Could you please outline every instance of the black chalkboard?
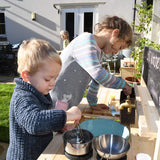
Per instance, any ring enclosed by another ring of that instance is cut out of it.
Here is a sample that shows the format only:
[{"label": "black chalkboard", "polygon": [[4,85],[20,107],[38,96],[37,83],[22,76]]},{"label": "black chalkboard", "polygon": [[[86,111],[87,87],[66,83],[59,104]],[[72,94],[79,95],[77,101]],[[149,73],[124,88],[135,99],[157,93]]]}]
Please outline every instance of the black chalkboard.
[{"label": "black chalkboard", "polygon": [[143,56],[142,75],[142,76],[145,82],[153,100],[157,108],[159,114],[160,116],[160,51],[153,49],[149,47],[145,47],[144,49]]}]

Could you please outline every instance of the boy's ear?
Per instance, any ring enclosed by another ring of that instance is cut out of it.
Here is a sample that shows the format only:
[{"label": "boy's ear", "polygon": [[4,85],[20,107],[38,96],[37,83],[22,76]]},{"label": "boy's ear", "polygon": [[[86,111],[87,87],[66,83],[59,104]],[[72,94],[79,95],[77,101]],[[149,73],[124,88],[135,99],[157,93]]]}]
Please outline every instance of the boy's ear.
[{"label": "boy's ear", "polygon": [[119,34],[119,29],[114,29],[112,32],[112,36],[115,37],[117,37]]},{"label": "boy's ear", "polygon": [[27,82],[29,81],[29,75],[28,71],[22,71],[22,72],[21,76],[24,81]]}]

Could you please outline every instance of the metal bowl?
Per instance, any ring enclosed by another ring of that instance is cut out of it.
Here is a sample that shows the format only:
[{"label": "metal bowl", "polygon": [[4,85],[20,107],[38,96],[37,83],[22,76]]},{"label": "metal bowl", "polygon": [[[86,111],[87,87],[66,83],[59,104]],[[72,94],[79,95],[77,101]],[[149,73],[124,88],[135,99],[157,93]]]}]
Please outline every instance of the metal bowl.
[{"label": "metal bowl", "polygon": [[93,145],[95,149],[99,156],[100,156],[107,159],[119,159],[125,156],[130,147],[130,145],[127,139],[125,139],[122,137],[116,135],[110,134],[103,134],[105,135],[101,135],[95,138],[94,137],[93,144]]}]

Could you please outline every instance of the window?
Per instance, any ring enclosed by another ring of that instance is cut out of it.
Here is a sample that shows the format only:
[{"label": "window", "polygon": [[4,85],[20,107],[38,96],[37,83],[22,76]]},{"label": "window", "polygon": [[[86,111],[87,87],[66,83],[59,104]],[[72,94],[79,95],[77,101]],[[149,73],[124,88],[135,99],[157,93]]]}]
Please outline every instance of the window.
[{"label": "window", "polygon": [[149,4],[153,5],[153,0],[147,0],[147,5],[151,5]]},{"label": "window", "polygon": [[7,34],[6,33],[5,26],[5,17],[4,13],[0,12],[0,36],[3,35]]},{"label": "window", "polygon": [[96,8],[94,7],[77,7],[73,8],[63,8],[62,11],[62,18],[61,29],[64,29],[68,31],[70,36],[70,41],[79,35],[84,32],[88,32],[93,33],[94,24],[96,24],[97,20]]},{"label": "window", "polygon": [[84,32],[88,32],[92,33],[93,21],[93,12],[84,12]]},{"label": "window", "polygon": [[72,13],[66,13],[66,29],[69,33],[69,40],[71,41],[74,37],[74,12]]}]

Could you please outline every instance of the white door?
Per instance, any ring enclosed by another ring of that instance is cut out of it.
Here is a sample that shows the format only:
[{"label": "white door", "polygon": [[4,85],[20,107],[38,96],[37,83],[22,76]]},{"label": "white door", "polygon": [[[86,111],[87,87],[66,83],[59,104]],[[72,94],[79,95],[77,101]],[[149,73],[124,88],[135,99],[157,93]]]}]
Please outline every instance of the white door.
[{"label": "white door", "polygon": [[61,29],[67,30],[68,31],[70,36],[70,40],[71,40],[80,34],[84,32],[88,32],[93,33],[94,31],[93,29],[95,24],[97,23],[97,19],[96,8],[82,8],[78,7],[80,8],[63,8],[62,11],[62,25]]}]

